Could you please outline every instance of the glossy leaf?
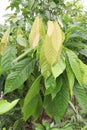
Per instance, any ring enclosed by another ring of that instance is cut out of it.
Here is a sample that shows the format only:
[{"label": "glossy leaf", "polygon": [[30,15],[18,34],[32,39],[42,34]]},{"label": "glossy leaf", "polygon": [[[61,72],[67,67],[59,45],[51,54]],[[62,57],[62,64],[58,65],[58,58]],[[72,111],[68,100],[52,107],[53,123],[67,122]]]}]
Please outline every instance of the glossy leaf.
[{"label": "glossy leaf", "polygon": [[20,100],[18,99],[13,101],[10,103],[6,101],[8,100],[0,100],[0,115],[5,113],[12,109],[18,102]]}]

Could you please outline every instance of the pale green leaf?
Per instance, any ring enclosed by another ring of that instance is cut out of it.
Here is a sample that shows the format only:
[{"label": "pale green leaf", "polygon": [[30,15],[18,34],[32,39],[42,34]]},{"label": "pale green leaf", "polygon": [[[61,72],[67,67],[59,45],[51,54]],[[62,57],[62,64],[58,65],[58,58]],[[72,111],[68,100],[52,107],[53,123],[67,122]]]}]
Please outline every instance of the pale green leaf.
[{"label": "pale green leaf", "polygon": [[85,64],[80,60],[79,60],[81,72],[82,72],[82,82],[83,86],[87,87],[87,65]]},{"label": "pale green leaf", "polygon": [[25,38],[22,38],[24,37],[20,34],[21,35],[17,35],[17,39],[16,39],[18,44],[24,47],[28,46],[27,45],[27,42]]},{"label": "pale green leaf", "polygon": [[13,70],[8,76],[6,80],[5,89],[5,93],[11,92],[12,91],[20,87],[28,78],[33,71],[34,70],[35,60],[31,58],[26,58],[21,61],[15,64],[13,68],[14,72]]},{"label": "pale green leaf", "polygon": [[83,82],[83,80],[82,77],[83,79],[82,75],[82,71],[80,67],[80,64],[79,59],[76,54],[72,51],[70,50],[66,50],[66,53],[69,60],[69,63],[74,74],[79,84],[82,86]]},{"label": "pale green leaf", "polygon": [[58,62],[53,66],[52,67],[52,73],[55,78],[57,78],[62,72],[63,74],[64,69],[65,71],[66,66],[65,61],[63,57],[59,57],[58,60]]},{"label": "pale green leaf", "polygon": [[19,99],[13,101],[10,103],[6,101],[8,100],[0,100],[0,114],[3,114],[9,111],[10,110],[18,103]]},{"label": "pale green leaf", "polygon": [[60,91],[63,84],[61,75],[60,78],[59,76],[56,80],[56,86],[51,94],[52,95],[52,99],[54,99],[59,91]]},{"label": "pale green leaf", "polygon": [[53,93],[51,92],[55,89],[56,85],[56,80],[55,79],[52,75],[50,76],[46,79],[45,80],[45,89],[46,87],[45,95],[47,95],[51,93]]},{"label": "pale green leaf", "polygon": [[75,77],[70,65],[67,55],[66,56],[66,68],[67,76],[69,84],[70,95],[72,96],[73,94],[73,89],[74,85]]},{"label": "pale green leaf", "polygon": [[40,56],[40,60],[41,72],[44,77],[47,78],[51,75],[51,68],[49,63],[47,62],[44,51],[44,46],[42,46]]}]

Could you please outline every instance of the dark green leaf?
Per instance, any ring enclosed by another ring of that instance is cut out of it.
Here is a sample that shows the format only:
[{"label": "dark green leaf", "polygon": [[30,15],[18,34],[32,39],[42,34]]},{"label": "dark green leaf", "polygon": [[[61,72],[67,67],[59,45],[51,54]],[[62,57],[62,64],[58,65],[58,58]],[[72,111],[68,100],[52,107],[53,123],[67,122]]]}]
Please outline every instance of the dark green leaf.
[{"label": "dark green leaf", "polygon": [[8,76],[6,80],[5,89],[5,93],[11,92],[12,91],[20,87],[24,82],[24,81],[28,80],[27,79],[33,71],[34,70],[35,60],[31,58],[25,58],[25,59],[19,62],[14,65],[14,71],[11,72]]},{"label": "dark green leaf", "polygon": [[35,112],[36,115],[35,111],[37,108],[37,106],[38,102],[40,107],[41,105],[40,101],[42,100],[39,100],[38,93],[39,95],[40,86],[41,74],[34,82],[28,92],[25,98],[23,107],[24,119],[25,120],[27,120],[32,114],[33,116]]},{"label": "dark green leaf", "polygon": [[61,89],[57,94],[55,98],[54,97],[53,101],[51,95],[46,96],[44,101],[44,105],[46,112],[50,117],[54,117],[54,118],[58,123],[60,120],[64,115],[68,106],[68,100],[69,96],[68,87],[67,88],[65,81],[64,84]]}]

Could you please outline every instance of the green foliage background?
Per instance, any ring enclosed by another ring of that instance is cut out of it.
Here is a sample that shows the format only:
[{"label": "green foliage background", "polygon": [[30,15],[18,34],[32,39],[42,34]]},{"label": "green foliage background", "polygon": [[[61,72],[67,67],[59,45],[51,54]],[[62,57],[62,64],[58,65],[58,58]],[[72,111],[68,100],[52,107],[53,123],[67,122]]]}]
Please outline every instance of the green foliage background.
[{"label": "green foliage background", "polygon": [[[12,129],[16,130],[27,129],[23,127],[28,127],[28,129],[34,129],[38,130],[51,129],[55,130],[62,129],[67,129],[73,130],[78,129],[85,130],[87,127],[86,115],[87,111],[87,93],[86,95],[87,84],[87,29],[86,25],[87,21],[86,19],[87,15],[86,11],[83,13],[83,7],[81,3],[77,0],[70,2],[65,3],[65,1],[55,0],[19,0],[9,0],[10,4],[7,8],[11,8],[12,11],[15,7],[15,12],[11,15],[6,15],[7,19],[6,23],[9,23],[9,25],[1,26],[0,29],[0,40],[1,38],[0,47],[0,91],[4,91],[4,98],[10,102],[8,102],[4,100],[0,100],[0,115],[12,109],[10,112],[4,115],[1,115],[0,125],[1,129]],[[16,99],[20,99],[18,105],[9,103]],[[9,120],[9,124],[6,120],[7,116]],[[19,113],[17,119],[15,114]],[[32,121],[36,126],[32,125]],[[56,125],[52,124],[55,121]],[[16,105],[16,106],[13,110],[12,108]],[[35,124],[37,122],[42,124]],[[3,113],[1,110],[4,110]]]}]

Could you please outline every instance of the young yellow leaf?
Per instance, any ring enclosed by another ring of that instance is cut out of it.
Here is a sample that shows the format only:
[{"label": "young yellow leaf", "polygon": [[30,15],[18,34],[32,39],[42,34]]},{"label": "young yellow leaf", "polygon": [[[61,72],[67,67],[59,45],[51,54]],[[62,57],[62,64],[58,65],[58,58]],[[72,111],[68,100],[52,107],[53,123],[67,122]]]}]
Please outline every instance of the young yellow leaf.
[{"label": "young yellow leaf", "polygon": [[3,55],[5,49],[9,41],[9,37],[10,29],[7,29],[7,30],[3,36],[1,40],[0,47],[0,54]]},{"label": "young yellow leaf", "polygon": [[43,20],[38,17],[37,16],[33,24],[29,37],[29,41],[30,47],[35,48],[37,45],[40,39],[40,36],[43,36],[45,33],[44,26],[42,21]]},{"label": "young yellow leaf", "polygon": [[48,23],[48,27],[47,34],[43,43],[40,56],[40,63],[42,75],[46,78],[49,76],[47,72],[46,74],[46,70],[48,73],[48,70],[51,74],[51,67],[55,64],[56,64],[60,55],[62,47],[62,45],[64,38],[63,33],[60,27],[57,22],[55,22],[49,21]]}]

